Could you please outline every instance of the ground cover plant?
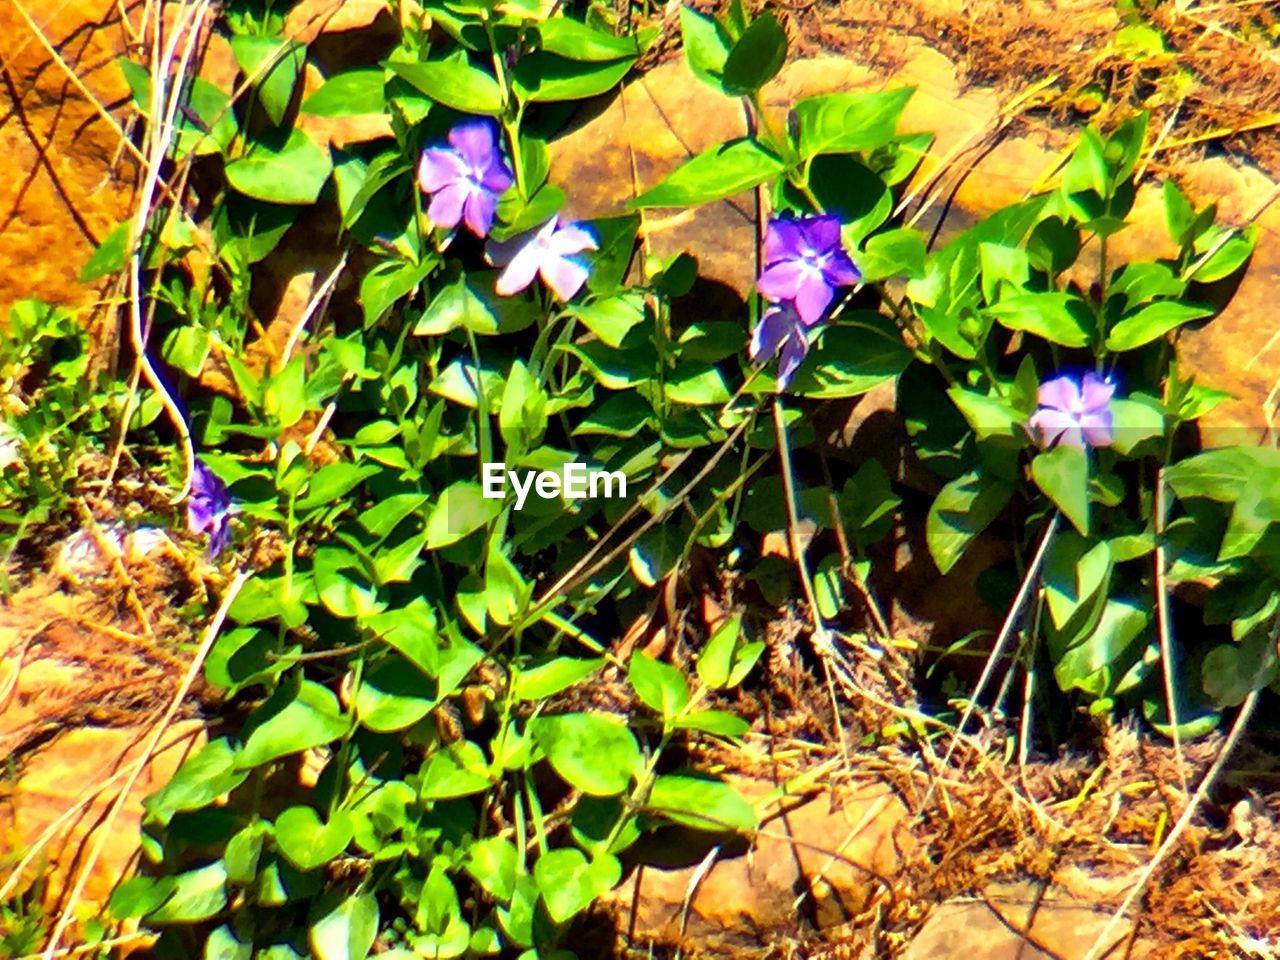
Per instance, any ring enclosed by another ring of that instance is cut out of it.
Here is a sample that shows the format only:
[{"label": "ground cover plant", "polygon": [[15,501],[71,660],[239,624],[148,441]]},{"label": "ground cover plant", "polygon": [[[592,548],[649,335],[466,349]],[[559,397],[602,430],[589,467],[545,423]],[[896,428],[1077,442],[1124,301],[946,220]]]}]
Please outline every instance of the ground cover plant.
[{"label": "ground cover plant", "polygon": [[[1055,184],[939,245],[902,217],[900,200],[932,138],[898,128],[911,89],[805,97],[778,119],[760,94],[788,59],[788,38],[775,13],[731,3],[718,15],[680,9],[682,52],[709,97],[740,98],[752,121],[750,134],[698,154],[635,198],[629,215],[573,220],[562,215],[573,172],[552,170],[549,149],[577,104],[615,92],[659,35],[596,8],[441,2],[395,10],[400,39],[382,58],[333,73],[305,99],[299,85],[312,50],[285,36],[278,6],[232,3],[215,18],[242,71],[232,91],[170,69],[190,56],[179,29],[164,59],[122,62],[157,170],[183,171],[199,202],[175,205],[155,189],[85,267],[86,280],[121,273],[130,289],[134,379],[90,375],[85,333],[65,310],[29,302],[13,309],[0,356],[0,531],[7,554],[19,557],[37,529],[68,523],[91,451],[119,468],[120,448],[167,479],[181,499],[125,521],[185,530],[222,581],[214,599],[190,614],[215,623],[195,662],[222,704],[215,734],[146,805],[139,871],[116,888],[109,916],[156,931],[158,957],[573,956],[573,924],[623,876],[626,855],[644,835],[670,828],[751,836],[761,810],[693,759],[698,741],[740,739],[750,726],[728,707],[763,655],[761,610],[800,598],[815,661],[839,689],[859,655],[898,656],[871,582],[872,550],[901,519],[901,491],[879,463],[827,464],[806,412],[892,382],[914,454],[940,481],[925,523],[930,558],[946,574],[989,528],[1012,540],[1013,556],[983,586],[1005,619],[982,674],[940,707],[953,731],[966,731],[1011,661],[1030,677],[1020,741],[1065,739],[1090,714],[1137,714],[1176,743],[1244,719],[1276,677],[1278,457],[1270,448],[1196,449],[1193,426],[1223,395],[1181,374],[1171,345],[1180,328],[1216,314],[1216,287],[1243,270],[1257,237],[1221,226],[1168,181],[1162,196],[1175,259],[1112,263],[1107,247],[1131,213],[1148,138],[1146,115],[1081,133]],[[755,190],[761,212],[757,289],[738,322],[685,320],[698,276],[697,249],[664,260],[648,253],[640,211],[685,209]],[[700,637],[689,670],[636,651],[619,659],[611,641],[691,565],[706,561],[740,575],[742,606]],[[250,307],[256,266],[314,209],[330,213],[339,266],[285,338],[262,336]],[[484,464],[521,474],[581,464],[625,478],[627,493],[485,496]],[[298,117],[385,114],[387,135],[346,150],[319,147]],[[1183,584],[1204,590],[1203,630],[1173,636],[1168,591]],[[744,532],[788,531],[790,559],[743,555]],[[358,276],[358,316],[325,310],[334,282],[347,270]]]}]

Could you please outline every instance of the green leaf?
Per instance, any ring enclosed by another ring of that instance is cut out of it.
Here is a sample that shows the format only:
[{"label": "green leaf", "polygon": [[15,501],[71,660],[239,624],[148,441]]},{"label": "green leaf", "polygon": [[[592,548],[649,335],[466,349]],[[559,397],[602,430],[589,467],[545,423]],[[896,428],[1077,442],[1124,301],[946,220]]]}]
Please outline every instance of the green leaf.
[{"label": "green leaf", "polygon": [[366,960],[378,932],[379,910],[375,895],[369,892],[352,895],[339,894],[340,899],[310,924],[309,943],[316,960]]},{"label": "green leaf", "polygon": [[634,736],[627,726],[615,718],[595,713],[571,713],[556,716],[535,718],[528,724],[535,740],[559,775],[571,785],[592,796],[609,796],[623,793],[641,768],[641,756]]},{"label": "green leaf", "polygon": [[227,182],[232,188],[247,196],[270,203],[310,205],[315,203],[333,168],[328,151],[319,146],[299,129],[268,133],[251,143],[244,157],[228,161],[224,169]]},{"label": "green leaf", "polygon": [[881,232],[870,237],[866,242],[862,255],[856,259],[864,283],[878,282],[896,276],[923,277],[927,253],[922,233],[912,228],[902,227]]},{"label": "green leaf", "polygon": [[545,20],[538,25],[542,49],[565,58],[584,61],[608,61],[637,56],[640,51],[634,35],[615,36],[566,16],[557,16]]},{"label": "green leaf", "polygon": [[185,924],[198,922],[213,917],[225,908],[227,900],[225,865],[220,860],[206,866],[184,872],[177,876],[173,894],[160,906],[146,917],[147,922],[155,924]]},{"label": "green leaf", "polygon": [[602,63],[568,59],[548,53],[536,53],[523,55],[517,64],[514,72],[513,89],[520,100],[530,102],[551,102],[587,99],[604,93],[616,86],[626,75],[634,62],[633,58]]},{"label": "green leaf", "polygon": [[1163,196],[1166,224],[1169,234],[1180,247],[1188,243],[1194,238],[1189,236],[1189,231],[1196,218],[1194,208],[1186,196],[1174,181],[1168,180],[1163,183]]},{"label": "green leaf", "polygon": [[735,95],[750,95],[762,87],[778,73],[786,59],[787,49],[787,35],[772,13],[766,11],[755,18],[737,40],[724,63],[723,74],[723,86],[726,92]]},{"label": "green leaf", "polygon": [[722,689],[734,687],[742,681],[764,651],[764,642],[746,640],[742,633],[742,619],[740,614],[735,614],[720,624],[712,634],[698,659],[696,667],[698,675],[702,682],[713,689]]},{"label": "green leaf", "polygon": [[1222,237],[1230,232],[1227,228],[1214,225],[1198,237],[1193,245],[1197,258],[1217,248],[1202,265],[1185,275],[1184,279],[1203,284],[1212,283],[1234,274],[1254,252],[1260,229],[1256,223],[1251,223],[1224,242]]},{"label": "green leaf", "polygon": [[1160,301],[1145,306],[1134,314],[1119,321],[1110,331],[1106,343],[1108,349],[1116,352],[1135,349],[1161,337],[1182,324],[1213,315],[1214,309],[1173,301]]},{"label": "green leaf", "polygon": [[300,805],[287,808],[276,818],[274,834],[276,843],[282,855],[297,869],[305,872],[319,868],[339,856],[350,843],[354,833],[354,826],[350,813],[340,810],[335,812],[326,825],[313,807]]},{"label": "green leaf", "polygon": [[374,114],[381,114],[386,110],[385,85],[385,71],[380,68],[357,68],[335,74],[302,103],[301,111],[312,115],[328,117],[341,117]]},{"label": "green leaf", "polygon": [[504,500],[484,498],[482,486],[474,481],[460,480],[449,486],[440,496],[428,520],[426,528],[426,544],[428,549],[437,549],[454,543],[486,525],[501,513]]},{"label": "green leaf", "polygon": [[1013,494],[1013,487],[980,471],[973,471],[955,479],[944,486],[931,506],[926,523],[926,538],[929,551],[941,573],[945,574],[951,570],[975,538],[998,516]]},{"label": "green leaf", "polygon": [[1280,451],[1263,448],[1257,449],[1229,447],[1203,452],[1167,467],[1164,472],[1164,479],[1180,498],[1204,497],[1221,502],[1231,502],[1242,498],[1261,473],[1273,473],[1280,469]]},{"label": "green leaf", "polygon": [[306,486],[307,494],[295,504],[295,509],[301,512],[306,512],[322,505],[331,504],[345,496],[366,479],[381,472],[381,467],[366,465],[362,466],[350,463],[333,463],[320,468],[312,477]]},{"label": "green leaf", "polygon": [[621,876],[621,865],[617,858],[607,853],[599,854],[592,862],[577,848],[560,848],[544,853],[534,864],[534,879],[551,918],[556,923],[562,923],[584,910],[616,884]]},{"label": "green leaf", "polygon": [[807,159],[820,154],[848,153],[875,150],[893,141],[898,122],[908,100],[914,92],[913,86],[875,93],[833,93],[805,99],[796,103],[794,109],[800,130],[799,151]]},{"label": "green leaf", "polygon": [[573,431],[573,436],[606,436],[630,439],[646,426],[656,426],[653,409],[649,402],[635,392],[626,391],[611,395],[601,404],[588,413]]},{"label": "green leaf", "polygon": [[167,362],[193,377],[199,376],[212,345],[212,335],[202,328],[191,326],[183,326],[173,330],[165,340],[162,350],[162,354]]},{"label": "green leaf", "polygon": [[648,807],[677,823],[699,830],[717,832],[725,831],[750,832],[758,827],[758,819],[750,804],[730,785],[720,781],[682,774],[665,774],[655,778],[648,800]]},{"label": "green leaf", "polygon": [[1100,614],[1088,637],[1063,653],[1055,667],[1055,677],[1063,691],[1079,689],[1096,697],[1110,693],[1124,666],[1124,658],[1133,644],[1148,628],[1151,618],[1150,612],[1132,601],[1106,598],[1104,594],[1100,599]]},{"label": "green leaf", "polygon": [[548,398],[538,379],[534,377],[520,360],[514,360],[508,375],[500,407],[499,425],[501,434],[508,448],[509,456],[521,455],[540,442],[548,424]]},{"label": "green leaf", "polygon": [[383,65],[432,99],[461,112],[494,116],[500,116],[504,106],[501,91],[497,83],[490,74],[469,64],[463,55],[447,59],[414,63],[388,62]]},{"label": "green leaf", "polygon": [[450,799],[472,795],[488,789],[493,785],[488,763],[481,748],[471,741],[462,740],[449,745],[437,751],[425,765],[420,776],[420,797],[425,800],[437,800]]},{"label": "green leaf", "polygon": [[1222,644],[1207,652],[1201,667],[1203,688],[1213,704],[1219,708],[1237,706],[1253,691],[1262,689],[1274,681],[1278,670],[1276,648],[1267,631],[1257,631],[1238,643]]},{"label": "green leaf", "polygon": [[1104,199],[1110,196],[1110,175],[1105,156],[1105,145],[1098,131],[1092,127],[1087,127],[1084,132],[1063,173],[1062,184],[1064,192],[1069,195],[1091,191]]},{"label": "green leaf", "polygon": [[884,335],[885,325],[878,321],[870,325],[859,323],[831,327],[824,332],[819,346],[811,350],[805,363],[796,374],[789,389],[793,394],[818,399],[848,398],[861,395],[900,375],[910,363],[912,354],[897,337]]},{"label": "green leaf", "polygon": [[1088,344],[1094,319],[1086,303],[1078,297],[1062,292],[1035,292],[1003,297],[988,308],[988,312],[1002,325],[1009,329],[1026,331],[1063,346],[1080,347]]},{"label": "green leaf", "polygon": [[547,699],[580,682],[598,671],[605,663],[603,658],[586,659],[565,657],[558,657],[536,667],[516,673],[511,693],[516,700],[537,701]]},{"label": "green leaf", "polygon": [[691,206],[729,197],[755,186],[781,173],[785,166],[775,155],[751,138],[741,138],[709,149],[688,160],[658,184],[628,204],[632,208]]},{"label": "green leaf", "polygon": [[260,859],[265,842],[272,832],[271,823],[256,819],[236,833],[227,843],[223,857],[227,871],[227,878],[230,883],[241,885],[250,885],[257,878]]},{"label": "green leaf", "polygon": [[230,46],[237,62],[246,77],[253,78],[259,101],[273,124],[278,126],[284,118],[305,59],[306,47],[296,41],[280,37],[239,34],[231,37]]},{"label": "green leaf", "polygon": [[462,868],[497,902],[507,904],[513,897],[517,875],[521,870],[515,845],[504,837],[492,836],[474,842],[467,848]]},{"label": "green leaf", "polygon": [[980,441],[995,438],[1022,440],[1027,436],[1023,428],[1024,418],[1021,412],[1012,407],[1006,397],[990,396],[957,386],[948,389],[948,394],[974,431]]},{"label": "green leaf", "polygon": [[[1093,607],[1099,613],[1101,605],[1098,601],[1104,596],[1109,585],[1114,564],[1109,545],[1105,540],[1092,544],[1070,531],[1057,537],[1047,555],[1043,577],[1046,601],[1054,628],[1062,634],[1070,624],[1076,637],[1093,630],[1095,617],[1086,615],[1083,623],[1071,623],[1083,613],[1088,614]],[[1074,636],[1065,640],[1068,647]]]},{"label": "green leaf", "polygon": [[242,732],[247,738],[235,764],[241,770],[263,765],[280,757],[324,745],[343,736],[350,727],[349,718],[343,714],[336,698],[328,689],[311,680],[299,680],[297,685],[282,683],[269,698],[254,711]]},{"label": "green leaf", "polygon": [[731,394],[721,371],[716,367],[700,363],[686,362],[680,364],[671,374],[664,386],[664,392],[667,399],[673,403],[695,406],[721,406],[730,400]]},{"label": "green leaf", "polygon": [[674,667],[651,658],[640,651],[631,657],[628,668],[628,678],[639,699],[662,717],[668,723],[688,704],[690,696],[688,686],[682,673]]},{"label": "green leaf", "polygon": [[527,304],[520,300],[493,296],[491,285],[485,282],[485,272],[475,271],[455,280],[439,289],[414,327],[413,333],[417,336],[441,336],[458,329],[464,329],[480,335],[490,335],[513,332],[528,324],[532,318]]},{"label": "green leaf", "polygon": [[693,730],[729,738],[740,738],[750,731],[750,725],[744,719],[726,711],[716,710],[702,710],[691,712],[676,720],[674,724],[675,729]]},{"label": "green leaf", "polygon": [[620,348],[631,331],[646,320],[643,298],[639,293],[626,292],[614,296],[597,299],[588,304],[570,306],[567,311],[579,320],[596,336],[611,347]]},{"label": "green leaf", "polygon": [[723,76],[731,45],[729,38],[723,27],[710,15],[699,12],[688,6],[682,5],[679,10],[683,51],[690,68],[696,77],[719,92],[724,93]]},{"label": "green leaf", "polygon": [[1039,454],[1032,460],[1031,468],[1033,478],[1040,489],[1061,509],[1063,513],[1083,536],[1089,536],[1089,469],[1087,455],[1083,450],[1069,445],[1061,444],[1052,449]]},{"label": "green leaf", "polygon": [[1113,440],[1111,448],[1128,457],[1141,445],[1151,440],[1164,437],[1166,427],[1165,412],[1159,400],[1150,394],[1135,393],[1126,398],[1111,399],[1110,406],[1113,417]]},{"label": "green leaf", "polygon": [[77,278],[79,283],[91,283],[101,278],[118,272],[123,269],[127,256],[127,246],[133,227],[132,220],[127,220],[115,226],[100,243],[82,268]]}]

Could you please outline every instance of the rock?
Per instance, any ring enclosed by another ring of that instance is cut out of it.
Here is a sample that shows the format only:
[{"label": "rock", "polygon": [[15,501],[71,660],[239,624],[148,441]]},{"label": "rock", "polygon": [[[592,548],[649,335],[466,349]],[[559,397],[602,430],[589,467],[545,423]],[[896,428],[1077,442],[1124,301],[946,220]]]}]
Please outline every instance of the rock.
[{"label": "rock", "polygon": [[[886,882],[890,884],[912,848],[906,829],[907,809],[889,787],[877,784],[834,789],[811,799],[792,798],[788,811],[765,822],[751,850],[723,849],[703,868],[714,839],[697,846],[699,835],[678,833],[678,842],[637,852],[642,860],[670,865],[638,868],[607,900],[619,916],[618,929],[630,931],[633,949],[649,946],[696,948],[698,955],[742,956],[751,950],[763,952],[771,941],[834,929],[864,909]],[[732,782],[749,798],[760,798],[774,785],[740,777]]]},{"label": "rock", "polygon": [[[1111,919],[1112,911],[1094,904],[1080,902],[1053,891],[1043,897],[1036,884],[995,884],[978,899],[954,899],[938,906],[902,954],[903,960],[953,960],[959,956],[969,960],[1078,960],[1085,956]],[[1136,960],[1152,955],[1152,945],[1138,940],[1128,948],[1120,944],[1131,936],[1133,923],[1118,924],[1099,956],[1121,956]]]},{"label": "rock", "polygon": [[[94,292],[78,283],[77,276],[94,249],[131,210],[133,168],[119,131],[100,114],[99,106],[127,102],[130,93],[114,60],[126,49],[127,35],[120,19],[121,6],[112,0],[73,0],[49,4],[18,0],[0,5],[0,63],[4,64],[5,83],[0,88],[0,148],[10,172],[0,186],[0,323],[10,303],[29,296],[72,307],[93,301]],[[85,97],[32,31],[24,11],[98,104]]]}]

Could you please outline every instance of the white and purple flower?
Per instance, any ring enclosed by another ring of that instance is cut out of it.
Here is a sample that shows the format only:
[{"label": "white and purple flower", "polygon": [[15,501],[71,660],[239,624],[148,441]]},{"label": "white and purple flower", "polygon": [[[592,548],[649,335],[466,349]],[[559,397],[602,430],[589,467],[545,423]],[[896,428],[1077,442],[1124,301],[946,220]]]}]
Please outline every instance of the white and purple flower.
[{"label": "white and purple flower", "polygon": [[1064,374],[1043,382],[1038,389],[1038,408],[1028,421],[1029,428],[1042,447],[1061,444],[1083,449],[1086,444],[1091,447],[1106,447],[1112,443],[1114,436],[1113,413],[1110,406],[1115,389],[1113,384],[1090,371],[1079,378]]},{"label": "white and purple flower", "polygon": [[862,277],[843,246],[839,218],[823,215],[800,218],[782,218],[770,222],[765,237],[765,266],[757,282],[757,289],[770,303],[752,334],[749,352],[753,360],[762,361],[780,353],[777,383],[779,389],[786,389],[809,349],[807,330],[821,321],[839,289],[857,284]]},{"label": "white and purple flower", "polygon": [[597,237],[588,229],[576,224],[562,222],[558,216],[553,216],[534,233],[500,244],[490,244],[488,254],[491,262],[505,267],[494,288],[500,296],[510,296],[527,288],[538,275],[560,301],[567,302],[581,289],[589,276],[589,269],[581,254],[598,249]]},{"label": "white and purple flower", "polygon": [[801,322],[808,328],[818,323],[831,303],[837,289],[857,284],[862,277],[843,246],[839,219],[835,216],[823,215],[796,219],[786,218],[773,220],[768,227],[765,240],[765,265],[757,283],[758,291],[771,302],[792,301]]},{"label": "white and purple flower", "polygon": [[189,531],[195,534],[209,534],[209,551],[212,556],[217,556],[230,546],[231,539],[230,526],[231,498],[225,483],[219,478],[202,462],[197,459],[192,478],[192,485],[187,507]]},{"label": "white and purple flower", "polygon": [[426,215],[434,227],[454,229],[461,220],[476,237],[486,238],[492,226],[498,197],[512,185],[514,177],[498,146],[498,128],[493,120],[485,118],[465,122],[453,127],[447,135],[449,147],[428,147],[423,151],[418,168],[418,182],[423,191],[433,196]]}]

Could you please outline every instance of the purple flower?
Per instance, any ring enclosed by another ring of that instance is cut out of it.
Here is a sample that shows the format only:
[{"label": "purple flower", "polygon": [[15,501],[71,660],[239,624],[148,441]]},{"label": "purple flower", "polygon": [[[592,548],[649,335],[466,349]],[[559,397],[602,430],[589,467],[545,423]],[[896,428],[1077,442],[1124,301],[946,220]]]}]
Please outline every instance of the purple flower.
[{"label": "purple flower", "polygon": [[820,320],[833,299],[835,290],[859,282],[861,275],[843,247],[839,218],[825,215],[795,219],[789,218],[773,220],[768,227],[765,240],[765,266],[757,284],[758,291],[770,301],[793,301],[800,320],[806,326],[812,326]]},{"label": "purple flower", "polygon": [[562,223],[558,216],[553,216],[529,239],[523,238],[503,244],[491,244],[489,254],[491,262],[506,266],[495,285],[496,292],[503,296],[510,296],[526,288],[538,274],[559,300],[566,302],[580,290],[589,275],[588,267],[578,255],[586,251],[599,249],[592,231],[575,224]]},{"label": "purple flower", "polygon": [[1090,371],[1084,373],[1082,380],[1066,374],[1041,383],[1038,392],[1038,408],[1029,421],[1029,426],[1043,447],[1059,443],[1083,449],[1086,443],[1094,447],[1106,447],[1113,441],[1113,413],[1109,406],[1115,389],[1113,385]]},{"label": "purple flower", "polygon": [[449,147],[429,147],[423,151],[418,169],[418,181],[423,191],[433,196],[426,216],[434,226],[452,229],[462,220],[474,235],[484,238],[491,229],[498,197],[513,184],[513,176],[497,145],[497,127],[494,121],[486,118],[465,122],[454,127],[448,134]]},{"label": "purple flower", "polygon": [[222,552],[231,544],[230,522],[231,499],[226,485],[202,462],[197,460],[194,468],[191,491],[188,501],[188,529],[195,534],[208,533],[210,538],[209,550],[211,555],[216,556]]},{"label": "purple flower", "polygon": [[777,380],[778,390],[785,390],[810,348],[804,326],[793,302],[788,300],[770,305],[753,331],[748,351],[752,359],[758,361],[770,358],[781,351]]}]

